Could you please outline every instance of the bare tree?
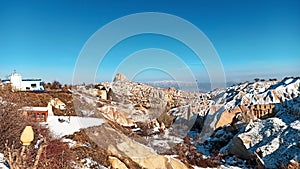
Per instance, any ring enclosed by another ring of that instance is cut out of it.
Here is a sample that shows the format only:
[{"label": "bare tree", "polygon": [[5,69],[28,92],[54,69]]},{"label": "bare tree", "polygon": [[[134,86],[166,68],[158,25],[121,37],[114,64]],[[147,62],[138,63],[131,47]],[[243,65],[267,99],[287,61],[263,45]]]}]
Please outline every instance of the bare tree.
[{"label": "bare tree", "polygon": [[55,80],[56,81],[53,81],[50,88],[53,89],[61,89],[62,86],[61,83]]},{"label": "bare tree", "polygon": [[9,103],[4,104],[0,103],[0,131],[1,135],[0,140],[0,152],[3,152],[5,148],[4,144],[8,143],[8,145],[12,145],[14,142],[16,147],[20,147],[19,141],[19,137],[24,128],[28,123],[22,119],[20,115],[19,116],[17,107]]}]

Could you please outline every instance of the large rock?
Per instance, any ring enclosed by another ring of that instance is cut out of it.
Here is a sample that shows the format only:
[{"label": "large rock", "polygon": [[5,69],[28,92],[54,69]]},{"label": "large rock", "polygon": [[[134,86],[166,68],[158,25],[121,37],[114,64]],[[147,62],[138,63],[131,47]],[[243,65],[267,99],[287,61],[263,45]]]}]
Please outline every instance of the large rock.
[{"label": "large rock", "polygon": [[113,82],[124,81],[128,82],[129,81],[125,75],[118,73],[117,73],[114,78]]},{"label": "large rock", "polygon": [[[224,110],[224,112],[223,112],[218,120],[215,128],[223,127],[225,125],[231,124],[231,123],[235,121],[233,121],[236,115],[236,114],[241,113],[243,114],[246,115],[248,109],[244,106],[238,106],[233,109],[231,110]],[[251,117],[246,117],[248,118],[253,118]],[[247,116],[243,116],[245,117]]]},{"label": "large rock", "polygon": [[236,155],[241,158],[247,160],[251,159],[250,158],[250,154],[246,147],[245,148],[244,142],[240,139],[242,138],[236,137],[232,140],[232,142],[229,148],[229,153],[232,154]]},{"label": "large rock", "polygon": [[117,158],[115,157],[109,156],[109,159],[108,159],[112,167],[112,168],[119,169],[128,169],[124,163]]},{"label": "large rock", "polygon": [[102,115],[108,119],[121,125],[126,127],[130,127],[135,126],[136,128],[136,125],[132,119],[127,117],[131,116],[131,112],[128,110],[124,109],[122,110],[115,106],[109,106],[105,105],[100,108],[98,108],[102,114]]},{"label": "large rock", "polygon": [[[108,126],[104,125],[92,129],[90,128],[85,131],[94,142],[99,146],[108,151],[111,155],[120,159],[125,157],[129,158],[143,168],[147,168],[152,169],[156,168],[181,169],[188,169],[188,167],[184,164],[178,160],[172,157],[160,155],[158,154],[152,149],[146,146],[131,139],[125,135],[120,133]],[[123,163],[126,163],[126,160],[121,161],[110,157],[110,162],[116,166],[121,166],[119,167],[125,168]]]},{"label": "large rock", "polygon": [[246,150],[251,154],[256,154],[254,153],[259,152],[261,158],[266,168],[278,168],[279,164],[287,165],[290,160],[294,159],[298,161],[300,160],[300,148],[298,145],[300,141],[300,122],[298,117],[291,115],[287,113],[283,113],[277,117],[271,118],[264,120],[248,124],[244,130],[245,131],[241,131],[233,141],[228,151],[246,159],[248,158],[248,154]]}]

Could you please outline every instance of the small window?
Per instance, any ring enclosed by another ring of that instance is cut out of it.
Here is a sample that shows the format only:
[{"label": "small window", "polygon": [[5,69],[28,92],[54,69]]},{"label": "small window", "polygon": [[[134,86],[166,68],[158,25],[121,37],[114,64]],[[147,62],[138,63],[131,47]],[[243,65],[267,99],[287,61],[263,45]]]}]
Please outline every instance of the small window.
[{"label": "small window", "polygon": [[33,88],[36,88],[38,86],[35,84],[31,84],[32,89]]}]

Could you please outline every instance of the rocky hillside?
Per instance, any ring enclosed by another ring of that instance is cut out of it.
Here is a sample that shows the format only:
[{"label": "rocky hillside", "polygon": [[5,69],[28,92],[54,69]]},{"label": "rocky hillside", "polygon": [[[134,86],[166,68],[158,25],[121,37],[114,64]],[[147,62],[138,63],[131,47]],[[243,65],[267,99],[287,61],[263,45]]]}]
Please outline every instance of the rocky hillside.
[{"label": "rocky hillside", "polygon": [[253,82],[248,82],[238,85],[233,86],[225,89],[218,89],[208,93],[209,98],[213,103],[210,108],[209,117],[206,122],[206,126],[211,126],[204,133],[211,132],[215,129],[231,123],[237,114],[241,114],[246,122],[250,120],[250,119],[263,118],[263,116],[267,117],[271,117],[275,115],[279,111],[283,109],[287,111],[295,114],[299,114],[300,77],[292,77],[288,78],[285,78],[281,81]]},{"label": "rocky hillside", "polygon": [[[29,100],[34,103],[45,104],[37,100],[43,96],[54,95],[62,98],[67,104],[67,113],[72,109],[73,114],[57,113],[41,125],[49,129],[53,136],[59,137],[57,143],[65,146],[62,153],[68,150],[69,168],[175,168],[249,168],[299,168],[300,137],[300,105],[300,78],[296,77],[285,78],[281,81],[253,82],[248,82],[223,89],[219,89],[206,93],[200,93],[181,91],[174,88],[157,88],[130,81],[123,75],[117,74],[113,82],[107,82],[95,85],[75,86],[64,95],[55,93],[37,94],[2,92],[1,102],[7,101],[22,106],[27,103],[14,102],[14,96],[22,95],[24,100]],[[103,94],[99,95],[102,91],[107,91],[107,97],[102,98]]]},{"label": "rocky hillside", "polygon": [[[265,166],[268,168],[277,168],[282,164],[287,165],[293,157],[298,155],[299,117],[299,89],[300,78],[296,77],[285,78],[281,81],[253,82],[248,82],[223,89],[219,89],[206,93],[192,93],[176,90],[173,88],[164,89],[156,88],[139,83],[131,82],[122,75],[118,75],[113,82],[109,82],[101,84],[110,90],[112,99],[110,104],[105,104],[99,109],[106,117],[122,126],[131,126],[134,133],[147,138],[148,143],[144,145],[154,149],[159,153],[163,153],[167,149],[172,150],[172,145],[181,144],[185,140],[184,135],[188,134],[191,138],[193,145],[202,153],[212,158],[219,156],[226,161],[218,163],[218,165],[238,165],[242,168],[254,166]],[[276,163],[271,164],[271,160],[280,159],[276,153],[281,153],[283,149],[286,156]],[[229,150],[233,144],[239,146],[243,153]],[[179,158],[184,161],[191,162],[195,160],[185,156]],[[295,133],[287,137],[295,137],[295,139],[286,139],[286,132]],[[240,135],[247,135],[248,140],[243,136],[241,140]],[[232,157],[237,158],[237,160],[233,162]],[[248,159],[248,163],[240,162]],[[289,151],[292,146],[294,151]]]},{"label": "rocky hillside", "polygon": [[[220,152],[220,154],[227,156],[224,163],[230,163],[243,167],[252,167],[237,161],[240,161],[237,159],[248,160],[254,157],[260,162],[258,166],[269,168],[278,168],[291,162],[300,160],[299,157],[300,147],[299,143],[300,129],[299,113],[300,97],[300,77],[285,78],[281,81],[257,82],[249,82],[233,86],[226,89],[219,89],[208,93],[210,98],[215,102],[207,115],[203,129],[200,135],[200,141],[198,145],[199,150],[206,152],[207,155],[211,155],[214,152]],[[230,159],[230,154],[238,158],[234,160]]]}]

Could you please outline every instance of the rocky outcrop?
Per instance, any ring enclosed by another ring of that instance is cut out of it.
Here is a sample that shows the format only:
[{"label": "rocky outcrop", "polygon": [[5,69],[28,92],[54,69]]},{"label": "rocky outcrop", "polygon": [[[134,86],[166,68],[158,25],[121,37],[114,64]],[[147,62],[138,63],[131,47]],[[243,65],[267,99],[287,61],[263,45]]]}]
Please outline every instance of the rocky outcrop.
[{"label": "rocky outcrop", "polygon": [[[160,168],[179,169],[177,168],[184,169],[188,169],[188,167],[184,164],[178,160],[172,157],[160,155],[156,154],[152,149],[141,144],[114,130],[108,126],[103,125],[99,127],[91,129],[92,128],[84,130],[89,136],[97,145],[102,147],[102,148],[107,150],[110,154],[118,159],[110,158],[111,164],[117,167],[125,168],[124,165],[129,166],[123,163],[127,161],[123,161],[117,160],[126,157],[130,158],[132,160],[142,168]],[[98,137],[101,136],[101,139]]]},{"label": "rocky outcrop", "polygon": [[275,107],[275,105],[273,104],[265,104],[263,105],[252,105],[250,108],[250,113],[256,117],[259,118],[266,118],[274,116],[276,112],[274,111]]},{"label": "rocky outcrop", "polygon": [[232,154],[236,155],[241,158],[247,160],[251,159],[250,158],[250,154],[251,155],[245,146],[243,141],[238,137],[236,137],[233,139],[228,151],[229,151],[230,154]]},{"label": "rocky outcrop", "polygon": [[[110,90],[107,98],[111,98],[111,101],[117,103],[114,106],[120,114],[119,108],[123,106],[122,111],[126,109],[131,112],[123,117],[130,118],[134,121],[147,121],[149,122],[153,119],[157,119],[160,123],[164,123],[165,126],[169,127],[173,124],[175,117],[178,119],[190,120],[194,121],[196,120],[191,118],[194,116],[196,117],[199,113],[202,117],[206,114],[208,107],[204,100],[208,99],[201,93],[191,93],[182,91],[171,87],[166,89],[156,88],[139,83],[135,82],[128,81],[127,78],[120,74],[117,74],[115,78],[114,82],[107,82],[102,84],[105,88]],[[167,106],[169,107],[167,111],[165,111]],[[172,109],[169,113],[168,111]],[[193,126],[191,124],[190,128]],[[176,114],[174,117],[174,113]]]},{"label": "rocky outcrop", "polygon": [[125,127],[129,127],[136,126],[136,125],[132,119],[128,117],[132,116],[131,115],[131,112],[125,111],[123,109],[123,111],[115,106],[114,106],[105,105],[99,108],[98,108],[104,117]]},{"label": "rocky outcrop", "polygon": [[129,81],[125,75],[118,73],[117,73],[114,78],[113,82],[128,82]]},{"label": "rocky outcrop", "polygon": [[119,159],[115,157],[109,156],[108,162],[109,161],[112,167],[112,168],[117,169],[128,169],[126,165]]},{"label": "rocky outcrop", "polygon": [[[291,107],[287,109],[287,111],[293,114],[299,115],[295,100],[300,97],[300,78],[286,78],[279,82],[275,81],[250,83],[248,82],[234,86],[224,89],[220,89],[210,92],[209,95],[210,99],[215,102],[210,107],[210,115],[214,116],[214,118],[209,117],[208,119],[213,119],[208,122],[213,129],[212,130],[229,124],[234,121],[234,119],[237,113],[242,113],[245,122],[259,118],[266,118],[273,117],[277,113],[276,106],[284,105],[280,108]],[[224,107],[223,111],[218,111],[219,108],[215,109],[216,105],[220,105],[216,107]],[[214,121],[216,121],[215,125],[210,124]]]},{"label": "rocky outcrop", "polygon": [[252,123],[248,124],[245,129],[240,132],[232,141],[229,146],[229,152],[233,154],[239,155],[245,159],[249,158],[249,154],[259,154],[266,168],[278,168],[281,164],[281,163],[285,165],[289,163],[289,161],[293,159],[299,161],[300,159],[300,147],[298,146],[300,141],[300,121],[296,116],[290,115],[288,113],[284,113],[278,117],[270,118],[265,120]]}]

